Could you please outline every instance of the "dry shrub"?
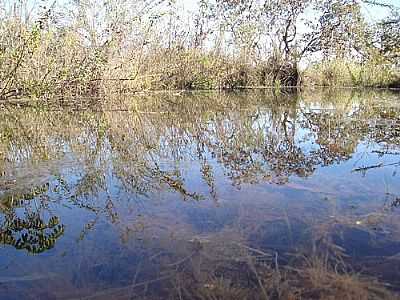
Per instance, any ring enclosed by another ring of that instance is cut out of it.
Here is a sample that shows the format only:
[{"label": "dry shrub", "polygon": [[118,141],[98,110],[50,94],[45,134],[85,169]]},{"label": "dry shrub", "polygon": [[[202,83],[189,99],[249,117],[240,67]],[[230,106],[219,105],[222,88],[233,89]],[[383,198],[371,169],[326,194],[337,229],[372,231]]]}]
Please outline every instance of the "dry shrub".
[{"label": "dry shrub", "polygon": [[345,87],[352,87],[356,86],[365,87],[393,87],[398,86],[400,79],[399,71],[394,68],[392,64],[388,64],[371,60],[365,63],[358,63],[353,61],[337,60],[329,60],[314,65],[307,69],[304,76],[304,84],[307,85],[332,86]]},{"label": "dry shrub", "polygon": [[195,49],[161,49],[148,53],[145,57],[141,65],[139,73],[134,82],[135,88],[141,90],[148,89],[231,89],[249,85],[251,76],[254,68],[237,59],[211,54],[203,53]]}]

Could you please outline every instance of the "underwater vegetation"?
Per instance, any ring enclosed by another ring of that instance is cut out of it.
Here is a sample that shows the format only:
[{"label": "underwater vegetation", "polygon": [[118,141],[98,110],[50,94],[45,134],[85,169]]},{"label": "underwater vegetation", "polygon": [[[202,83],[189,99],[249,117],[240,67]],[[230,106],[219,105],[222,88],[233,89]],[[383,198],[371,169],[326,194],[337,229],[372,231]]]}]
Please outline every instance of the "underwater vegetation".
[{"label": "underwater vegetation", "polygon": [[0,299],[294,299],[398,299],[400,290],[400,186],[397,172],[400,165],[400,107],[396,101],[398,94],[385,91],[317,90],[312,92],[275,94],[268,91],[228,93],[166,93],[109,99],[101,105],[83,102],[60,107],[56,105],[2,108],[0,122]]}]

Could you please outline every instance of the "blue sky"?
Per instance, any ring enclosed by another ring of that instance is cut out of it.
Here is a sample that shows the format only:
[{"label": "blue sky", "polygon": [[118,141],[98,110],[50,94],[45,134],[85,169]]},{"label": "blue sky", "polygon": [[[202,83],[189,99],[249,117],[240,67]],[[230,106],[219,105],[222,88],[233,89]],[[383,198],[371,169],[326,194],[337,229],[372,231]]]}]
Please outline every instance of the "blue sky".
[{"label": "blue sky", "polygon": [[[374,6],[373,7],[371,6],[364,5],[364,13],[367,19],[373,21],[375,21],[384,18],[388,13],[388,9],[378,7]],[[400,8],[400,0],[387,0],[383,2],[397,7]]]}]

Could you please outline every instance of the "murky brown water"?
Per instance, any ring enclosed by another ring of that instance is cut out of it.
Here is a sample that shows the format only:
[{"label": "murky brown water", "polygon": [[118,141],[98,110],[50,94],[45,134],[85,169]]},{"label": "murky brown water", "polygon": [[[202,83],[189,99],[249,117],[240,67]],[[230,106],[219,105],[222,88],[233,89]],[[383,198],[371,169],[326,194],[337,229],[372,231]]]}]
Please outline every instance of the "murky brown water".
[{"label": "murky brown water", "polygon": [[400,288],[400,184],[398,172],[400,164],[400,94],[387,92],[327,91],[305,92],[301,95],[276,95],[266,92],[221,93],[167,94],[110,100],[101,106],[77,101],[66,108],[6,107],[0,114],[0,299],[321,299],[341,297],[345,299],[366,299],[395,298]]}]

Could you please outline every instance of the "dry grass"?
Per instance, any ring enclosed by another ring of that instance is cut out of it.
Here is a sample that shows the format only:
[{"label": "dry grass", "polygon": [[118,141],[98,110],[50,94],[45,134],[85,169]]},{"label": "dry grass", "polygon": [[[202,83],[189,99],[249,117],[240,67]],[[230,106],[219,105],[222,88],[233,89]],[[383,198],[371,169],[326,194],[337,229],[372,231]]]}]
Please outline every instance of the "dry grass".
[{"label": "dry grass", "polygon": [[304,84],[307,85],[330,86],[337,87],[400,87],[400,75],[399,70],[392,65],[381,62],[376,62],[372,61],[363,63],[361,64],[353,61],[333,60],[317,63],[308,69],[307,69],[304,75]]},{"label": "dry grass", "polygon": [[347,300],[364,299],[393,299],[394,295],[392,294],[372,279],[363,278],[356,274],[346,273],[340,273],[335,270],[334,266],[329,265],[326,261],[318,257],[308,259],[305,267],[297,270],[300,294],[294,299],[343,299]]}]

